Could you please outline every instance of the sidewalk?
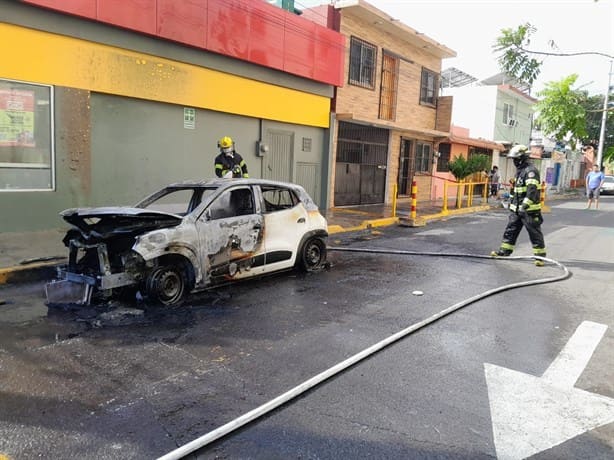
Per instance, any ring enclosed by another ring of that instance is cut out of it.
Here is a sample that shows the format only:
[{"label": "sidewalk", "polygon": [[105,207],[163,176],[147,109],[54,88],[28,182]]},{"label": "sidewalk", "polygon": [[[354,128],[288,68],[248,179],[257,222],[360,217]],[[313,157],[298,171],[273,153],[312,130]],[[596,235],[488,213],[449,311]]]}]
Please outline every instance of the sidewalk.
[{"label": "sidewalk", "polygon": [[[54,229],[50,230],[29,232],[0,233],[0,285],[54,278],[57,265],[65,263],[68,251],[62,241],[66,229]],[[418,203],[415,219],[411,219],[409,198],[401,198],[397,203],[396,218],[393,214],[392,206],[382,204],[329,208],[324,214],[328,221],[330,234],[350,232],[391,225],[420,226],[424,225],[429,221],[440,219],[454,215],[484,211],[500,205],[496,202],[482,203],[482,198],[476,198],[473,207],[454,209],[454,202],[450,201],[448,212],[443,214],[441,202]]]}]

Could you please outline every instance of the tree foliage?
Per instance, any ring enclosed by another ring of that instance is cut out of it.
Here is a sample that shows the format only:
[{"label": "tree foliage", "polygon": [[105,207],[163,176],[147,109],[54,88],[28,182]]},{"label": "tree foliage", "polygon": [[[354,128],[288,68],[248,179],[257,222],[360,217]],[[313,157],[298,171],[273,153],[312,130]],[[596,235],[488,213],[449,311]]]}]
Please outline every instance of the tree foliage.
[{"label": "tree foliage", "polygon": [[501,70],[518,81],[532,86],[533,82],[536,80],[540,73],[543,61],[538,60],[535,56],[548,56],[569,57],[585,55],[592,55],[605,57],[609,59],[614,59],[614,56],[608,54],[595,51],[589,51],[566,53],[559,52],[555,42],[551,40],[548,44],[551,50],[547,51],[540,51],[528,49],[531,44],[531,36],[538,30],[528,22],[519,26],[515,29],[507,28],[501,30],[501,35],[497,37],[493,47],[494,51],[499,53],[498,62]]},{"label": "tree foliage", "polygon": [[[534,108],[538,114],[535,125],[546,135],[560,141],[567,141],[574,145],[578,143],[598,147],[603,112],[604,96],[600,95],[589,96],[587,91],[571,89],[576,80],[578,75],[573,74],[557,82],[549,82],[542,91],[538,94],[541,98]],[[603,156],[604,161],[614,161],[614,113],[608,110],[606,120]],[[614,101],[614,94],[608,98]]]},{"label": "tree foliage", "polygon": [[[538,94],[545,98],[538,103],[537,110],[541,113],[536,121],[547,135],[555,137],[557,141],[571,140],[593,145],[597,148],[603,112],[604,95],[589,97],[587,93],[570,88],[577,80],[577,75],[571,75],[558,82],[548,83],[543,91]],[[538,30],[529,23],[525,23],[514,29],[503,29],[492,48],[499,53],[498,62],[502,71],[519,82],[531,86],[540,74],[542,62],[536,56],[547,56],[570,57],[584,55],[593,55],[613,59],[612,55],[595,51],[567,53],[558,52],[554,41],[549,42],[550,51],[538,51],[529,49],[531,36]],[[610,107],[607,113],[603,153],[603,160],[614,162],[614,113]],[[611,94],[609,99],[614,101]]]},{"label": "tree foliage", "polygon": [[449,170],[458,181],[464,179],[474,173],[480,171],[482,171],[488,168],[490,161],[490,157],[483,154],[476,154],[478,155],[473,155],[468,159],[461,156],[456,156],[453,160],[449,162]]},{"label": "tree foliage", "polygon": [[506,28],[501,30],[502,35],[497,38],[493,49],[500,54],[498,58],[498,62],[502,71],[520,82],[525,83],[531,86],[538,76],[541,70],[542,62],[531,56],[530,52],[526,49],[530,44],[530,37],[537,30],[529,23],[525,23],[514,30],[510,28]]},{"label": "tree foliage", "polygon": [[586,110],[584,106],[587,98],[587,92],[572,89],[572,85],[576,82],[579,75],[573,74],[558,81],[548,82],[543,90],[537,94],[541,98],[533,108],[538,114],[536,121],[545,135],[560,141],[565,140],[575,145],[587,138],[586,121]]}]

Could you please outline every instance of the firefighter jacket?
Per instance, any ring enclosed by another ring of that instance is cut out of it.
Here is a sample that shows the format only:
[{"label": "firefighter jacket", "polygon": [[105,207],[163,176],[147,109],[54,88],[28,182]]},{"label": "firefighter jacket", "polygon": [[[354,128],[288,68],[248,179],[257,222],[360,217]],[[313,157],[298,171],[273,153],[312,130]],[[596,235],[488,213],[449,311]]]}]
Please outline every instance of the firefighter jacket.
[{"label": "firefighter jacket", "polygon": [[510,211],[518,213],[521,209],[529,213],[541,212],[541,188],[539,172],[535,166],[531,162],[527,162],[518,168],[510,195]]},{"label": "firefighter jacket", "polygon": [[238,178],[242,177],[245,178],[249,177],[248,172],[247,165],[239,153],[235,152],[234,151],[233,156],[229,156],[224,153],[220,153],[215,159],[215,172],[217,177],[224,177],[228,172],[232,171],[232,178]]}]

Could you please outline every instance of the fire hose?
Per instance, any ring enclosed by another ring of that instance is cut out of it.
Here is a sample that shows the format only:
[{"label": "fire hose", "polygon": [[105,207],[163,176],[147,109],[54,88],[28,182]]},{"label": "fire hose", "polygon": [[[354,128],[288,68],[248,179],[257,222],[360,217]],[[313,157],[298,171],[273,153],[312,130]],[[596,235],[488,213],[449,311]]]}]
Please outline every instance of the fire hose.
[{"label": "fire hose", "polygon": [[519,256],[497,257],[482,255],[454,253],[423,252],[403,250],[356,248],[328,247],[328,251],[405,255],[489,259],[514,261],[531,260],[539,260],[556,266],[562,270],[562,274],[556,276],[518,282],[504,285],[488,290],[457,303],[382,340],[307,380],[284,393],[248,412],[196,439],[162,456],[157,460],[172,460],[182,458],[190,453],[202,448],[272,411],[343,371],[405,337],[460,309],[487,297],[505,291],[522,287],[561,281],[570,277],[571,273],[563,264],[555,260],[538,256]]}]

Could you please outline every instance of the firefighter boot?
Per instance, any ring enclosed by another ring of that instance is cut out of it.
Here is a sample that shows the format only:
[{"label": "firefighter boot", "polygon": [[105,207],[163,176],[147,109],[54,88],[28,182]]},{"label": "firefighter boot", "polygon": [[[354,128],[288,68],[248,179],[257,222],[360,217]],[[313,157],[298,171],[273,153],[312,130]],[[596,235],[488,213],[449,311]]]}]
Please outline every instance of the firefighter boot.
[{"label": "firefighter boot", "polygon": [[495,257],[506,257],[511,255],[512,253],[512,251],[501,249],[497,250],[490,253],[490,256]]},{"label": "firefighter boot", "polygon": [[544,261],[539,259],[535,259],[534,261],[534,265],[538,267],[543,267],[545,265]]}]

